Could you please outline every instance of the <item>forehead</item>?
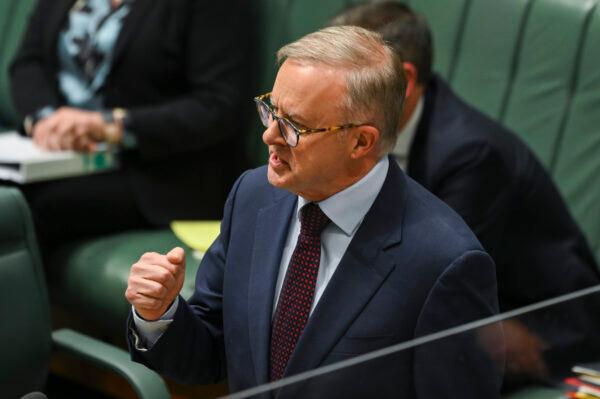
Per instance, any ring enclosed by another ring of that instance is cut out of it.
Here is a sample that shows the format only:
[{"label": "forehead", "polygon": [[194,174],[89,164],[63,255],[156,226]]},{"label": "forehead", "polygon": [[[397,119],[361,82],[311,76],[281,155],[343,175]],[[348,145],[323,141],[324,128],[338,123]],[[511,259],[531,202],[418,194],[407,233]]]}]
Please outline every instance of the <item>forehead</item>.
[{"label": "forehead", "polygon": [[323,119],[325,114],[329,115],[338,111],[345,100],[346,92],[346,71],[341,68],[336,68],[323,64],[302,62],[288,59],[281,65],[273,87],[271,98],[273,103],[282,111],[289,115],[299,115],[311,118]]}]

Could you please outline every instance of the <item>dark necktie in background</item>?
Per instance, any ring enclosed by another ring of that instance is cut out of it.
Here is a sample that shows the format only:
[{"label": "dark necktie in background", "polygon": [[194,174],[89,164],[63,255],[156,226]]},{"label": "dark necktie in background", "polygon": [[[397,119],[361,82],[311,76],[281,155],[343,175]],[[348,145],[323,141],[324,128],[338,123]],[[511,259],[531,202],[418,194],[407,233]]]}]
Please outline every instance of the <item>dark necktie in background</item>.
[{"label": "dark necktie in background", "polygon": [[320,263],[321,241],[320,234],[330,221],[317,204],[309,203],[300,210],[300,219],[301,227],[296,246],[289,264],[281,291],[273,320],[270,349],[270,376],[272,381],[280,379],[283,375],[286,366],[308,319],[314,296],[317,277]]}]

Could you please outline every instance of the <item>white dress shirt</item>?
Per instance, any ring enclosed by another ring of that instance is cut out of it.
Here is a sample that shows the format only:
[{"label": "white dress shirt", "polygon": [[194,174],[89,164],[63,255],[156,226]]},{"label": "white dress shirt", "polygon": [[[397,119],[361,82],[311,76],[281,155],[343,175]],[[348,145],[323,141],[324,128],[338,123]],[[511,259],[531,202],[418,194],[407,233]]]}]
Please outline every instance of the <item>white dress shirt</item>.
[{"label": "white dress shirt", "polygon": [[[337,268],[342,257],[366,214],[370,208],[382,187],[389,167],[388,157],[383,157],[371,170],[367,175],[353,185],[318,203],[319,207],[329,218],[331,222],[323,231],[321,235],[321,251],[320,264],[316,282],[315,293],[311,309],[311,315],[332,276]],[[273,314],[275,311],[284,280],[300,231],[300,209],[310,201],[298,196],[297,208],[290,222],[286,243],[284,247],[276,287]]]},{"label": "white dress shirt", "polygon": [[[353,185],[318,203],[323,212],[328,216],[331,221],[321,234],[321,255],[313,302],[311,309],[312,313],[339,264],[345,252],[366,214],[371,207],[382,187],[388,172],[389,164],[388,157],[384,156],[365,176]],[[145,321],[133,310],[133,317],[136,330],[134,334],[136,349],[144,351],[151,347],[167,329],[176,311],[179,299],[177,298],[160,320],[154,321]],[[300,229],[299,213],[301,208],[311,201],[298,197],[297,207],[291,219],[287,237],[283,250],[275,292],[275,298],[272,311],[275,311],[287,269],[296,244]]]},{"label": "white dress shirt", "polygon": [[399,132],[396,144],[392,152],[399,166],[400,166],[405,172],[409,161],[410,153],[410,149],[412,145],[416,131],[422,115],[424,104],[424,98],[422,95],[418,101],[414,111],[406,124]]}]

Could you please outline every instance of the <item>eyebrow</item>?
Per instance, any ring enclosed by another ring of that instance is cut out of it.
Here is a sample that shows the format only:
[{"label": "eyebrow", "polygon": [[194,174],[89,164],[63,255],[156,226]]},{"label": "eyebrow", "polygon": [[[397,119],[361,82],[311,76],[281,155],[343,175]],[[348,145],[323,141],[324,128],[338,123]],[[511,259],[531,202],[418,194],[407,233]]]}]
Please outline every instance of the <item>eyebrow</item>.
[{"label": "eyebrow", "polygon": [[[308,128],[308,125],[304,123],[306,121],[302,116],[294,114],[289,114],[285,112],[282,112],[282,116],[289,120],[291,122],[299,127],[304,128]],[[272,106],[274,110],[280,110],[274,102],[273,100],[273,96],[269,96],[269,102],[271,106]]]}]

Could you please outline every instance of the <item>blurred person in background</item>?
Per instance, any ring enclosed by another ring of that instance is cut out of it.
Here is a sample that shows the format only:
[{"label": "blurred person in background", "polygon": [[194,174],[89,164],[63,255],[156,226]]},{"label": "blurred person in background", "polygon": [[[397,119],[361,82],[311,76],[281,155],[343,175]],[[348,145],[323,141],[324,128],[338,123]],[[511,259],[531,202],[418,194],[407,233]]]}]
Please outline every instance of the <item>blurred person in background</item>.
[{"label": "blurred person in background", "polygon": [[[330,20],[331,25],[355,25],[378,32],[399,52],[404,61],[404,72],[408,81],[406,99],[398,124],[399,138],[393,153],[397,163],[414,179],[457,211],[468,224],[496,264],[500,306],[501,312],[514,309],[600,283],[596,262],[582,233],[572,218],[552,179],[532,152],[516,135],[461,100],[441,77],[432,72],[433,45],[431,31],[424,17],[415,13],[407,6],[395,1],[365,3],[351,6]],[[514,319],[505,322],[507,384],[517,384],[522,380],[547,377],[548,370],[571,366],[564,355],[591,351],[588,335],[599,325],[594,309],[577,302],[534,313],[518,321]]]},{"label": "blurred person in background", "polygon": [[16,108],[24,120],[24,130],[38,146],[51,151],[58,150],[92,151],[102,142],[119,148],[119,170],[99,174],[25,185],[22,189],[32,209],[37,230],[43,247],[54,247],[74,238],[142,227],[164,226],[174,219],[218,219],[229,187],[241,167],[240,156],[234,149],[242,142],[246,111],[241,105],[250,82],[249,51],[251,40],[248,5],[242,0],[224,2],[193,0],[39,0],[10,71],[12,94]]}]

